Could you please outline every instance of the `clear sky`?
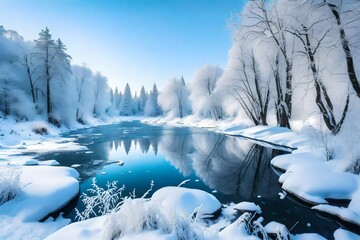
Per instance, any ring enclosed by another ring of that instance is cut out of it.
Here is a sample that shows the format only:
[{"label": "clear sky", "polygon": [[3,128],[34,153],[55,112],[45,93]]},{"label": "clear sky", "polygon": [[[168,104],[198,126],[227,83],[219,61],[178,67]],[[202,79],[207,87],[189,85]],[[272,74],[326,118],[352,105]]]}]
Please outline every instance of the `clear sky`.
[{"label": "clear sky", "polygon": [[122,91],[128,81],[133,91],[138,91],[143,84],[148,91],[154,82],[161,88],[169,78],[183,75],[186,81],[191,80],[197,68],[205,64],[218,64],[225,67],[227,60],[227,53],[231,45],[231,33],[228,26],[229,18],[240,11],[244,0],[0,0],[0,24],[6,28],[15,30],[27,40],[37,39],[39,31],[47,26],[54,38],[61,38],[68,48],[68,52],[73,58],[73,63],[78,64],[84,63],[94,71],[99,71],[109,79],[109,85],[113,87],[118,86]]}]

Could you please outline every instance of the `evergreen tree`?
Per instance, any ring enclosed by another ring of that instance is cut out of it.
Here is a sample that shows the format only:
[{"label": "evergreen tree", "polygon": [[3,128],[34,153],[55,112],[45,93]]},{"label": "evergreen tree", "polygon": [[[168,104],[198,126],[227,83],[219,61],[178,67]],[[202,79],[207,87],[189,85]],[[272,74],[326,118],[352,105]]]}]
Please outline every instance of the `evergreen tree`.
[{"label": "evergreen tree", "polygon": [[155,83],[154,82],[153,88],[148,97],[144,110],[144,115],[147,116],[157,116],[162,114],[161,108],[160,107],[158,103],[158,96],[159,94]]},{"label": "evergreen tree", "polygon": [[[53,108],[54,102],[52,90],[54,86],[53,80],[56,79],[57,83],[68,84],[64,82],[70,78],[71,74],[71,66],[70,64],[71,56],[66,53],[66,48],[60,39],[54,41],[50,32],[48,28],[45,28],[45,30],[41,30],[39,34],[39,38],[35,42],[35,46],[38,51],[37,55],[39,59],[39,68],[41,72],[40,79],[45,82],[46,88],[46,108],[47,118],[48,122],[56,125],[60,125],[59,120],[54,117],[53,112]],[[62,96],[63,99],[58,101],[64,100],[64,96],[56,92],[58,96]],[[60,106],[64,105],[60,102],[58,102]]]},{"label": "evergreen tree", "polygon": [[41,77],[45,80],[46,86],[46,98],[47,114],[47,118],[48,122],[52,122],[51,110],[51,101],[50,82],[52,79],[52,68],[53,62],[52,64],[53,59],[52,55],[54,54],[54,49],[56,49],[56,46],[51,34],[49,30],[46,26],[45,30],[41,30],[39,34],[39,38],[35,41],[35,45],[38,50],[38,55],[40,59],[40,66],[42,73]]},{"label": "evergreen tree", "polygon": [[144,86],[143,85],[140,92],[139,103],[139,110],[142,112],[144,112],[146,102],[148,97],[145,90]]},{"label": "evergreen tree", "polygon": [[118,111],[119,110],[120,102],[121,99],[120,98],[119,92],[117,87],[115,88],[114,97],[114,103],[115,109]]},{"label": "evergreen tree", "polygon": [[133,115],[132,111],[133,107],[132,97],[130,88],[128,83],[127,83],[125,88],[124,93],[121,100],[120,105],[119,114],[123,116],[128,116]]}]

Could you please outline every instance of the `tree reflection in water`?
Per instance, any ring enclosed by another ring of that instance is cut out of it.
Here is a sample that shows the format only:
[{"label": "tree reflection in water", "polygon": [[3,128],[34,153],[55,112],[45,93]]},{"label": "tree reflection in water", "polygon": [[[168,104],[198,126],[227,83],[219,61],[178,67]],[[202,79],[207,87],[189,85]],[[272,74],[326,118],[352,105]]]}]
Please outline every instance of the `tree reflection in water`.
[{"label": "tree reflection in water", "polygon": [[245,199],[252,199],[260,193],[263,194],[271,191],[265,191],[270,188],[270,179],[274,174],[269,166],[269,157],[271,156],[272,150],[263,147],[242,139],[228,137],[216,134],[209,136],[198,135],[194,137],[194,146],[196,150],[192,156],[194,169],[197,175],[211,188],[215,189],[224,194],[230,195],[231,194],[241,195]]},{"label": "tree reflection in water", "polygon": [[191,154],[194,150],[191,131],[187,128],[182,130],[184,131],[180,134],[176,131],[172,131],[168,134],[162,136],[159,143],[159,147],[166,160],[170,162],[175,168],[179,170],[184,177],[189,176],[193,171],[191,156]]}]

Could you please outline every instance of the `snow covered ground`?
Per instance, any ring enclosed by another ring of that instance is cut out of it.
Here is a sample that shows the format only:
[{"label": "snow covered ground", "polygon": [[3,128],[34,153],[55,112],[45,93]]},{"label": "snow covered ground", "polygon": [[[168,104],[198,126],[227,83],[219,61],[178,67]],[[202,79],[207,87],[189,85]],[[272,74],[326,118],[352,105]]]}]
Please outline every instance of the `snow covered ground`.
[{"label": "snow covered ground", "polygon": [[[2,184],[0,188],[0,193],[9,192],[15,192],[16,197],[0,205],[0,239],[43,239],[50,234],[69,224],[70,220],[59,216],[57,219],[49,218],[44,222],[38,222],[49,214],[61,208],[77,195],[79,191],[78,172],[74,169],[66,167],[60,167],[58,162],[54,160],[40,161],[33,159],[33,155],[23,155],[30,153],[37,154],[52,151],[72,151],[74,150],[83,151],[88,149],[75,143],[70,139],[63,139],[58,135],[67,129],[59,129],[40,121],[30,122],[17,122],[10,118],[6,119],[0,118],[0,173]],[[37,129],[46,129],[46,133],[38,134],[34,132]]]},{"label": "snow covered ground", "polygon": [[64,167],[42,166],[24,166],[19,168],[21,172],[19,181],[20,189],[15,198],[0,205],[0,225],[2,226],[0,232],[0,239],[42,239],[51,233],[68,224],[70,221],[59,217],[57,220],[49,219],[43,223],[37,222],[51,213],[59,209],[65,205],[79,193],[79,185],[77,179],[79,175],[77,171],[71,168]]},{"label": "snow covered ground", "polygon": [[[153,194],[152,199],[125,199],[122,206],[118,211],[99,217],[71,224],[61,229],[48,237],[47,240],[70,239],[86,240],[99,239],[152,239],[169,240],[188,239],[231,240],[235,239],[256,240],[260,240],[260,234],[273,234],[284,237],[280,239],[288,239],[290,235],[285,226],[276,222],[271,222],[265,226],[262,225],[263,218],[253,213],[236,214],[238,210],[254,212],[260,214],[261,210],[258,206],[246,202],[227,206],[221,210],[223,212],[217,220],[203,219],[212,213],[217,211],[221,206],[218,200],[210,194],[201,190],[191,189],[180,187],[164,187]],[[298,234],[300,235],[290,236],[294,239],[323,240],[324,238],[317,234]],[[192,217],[195,212],[197,217]],[[233,221],[237,214],[237,220]]]}]

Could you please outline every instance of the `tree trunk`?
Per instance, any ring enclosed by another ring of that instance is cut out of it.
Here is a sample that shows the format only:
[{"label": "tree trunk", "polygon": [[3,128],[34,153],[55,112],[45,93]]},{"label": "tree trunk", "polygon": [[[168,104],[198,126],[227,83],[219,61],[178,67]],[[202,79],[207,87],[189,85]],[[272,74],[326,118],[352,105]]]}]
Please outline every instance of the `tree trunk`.
[{"label": "tree trunk", "polygon": [[25,56],[25,66],[28,77],[30,84],[30,88],[33,102],[35,105],[36,101],[34,89],[34,84],[32,78],[32,76],[28,60],[28,58],[29,57]]},{"label": "tree trunk", "polygon": [[[289,120],[291,115],[291,110],[290,110],[289,109],[289,104],[291,109],[291,89],[290,90],[286,89],[286,93],[284,97],[283,91],[281,86],[281,82],[279,68],[279,55],[276,56],[275,64],[274,77],[276,89],[277,97],[275,105],[276,105],[276,112],[277,122],[280,127],[286,127],[290,129],[290,124]],[[288,61],[286,68],[287,76],[287,87],[291,87],[292,75],[290,74],[291,72],[291,65],[287,65],[291,63]]]},{"label": "tree trunk", "polygon": [[[348,110],[350,97],[348,93],[347,98],[340,121],[337,123],[335,116],[333,112],[333,105],[331,100],[327,92],[327,90],[319,75],[316,65],[315,60],[314,53],[312,49],[309,37],[307,33],[307,28],[304,27],[306,46],[304,46],[308,56],[310,63],[310,67],[312,71],[314,80],[314,84],[316,92],[316,97],[315,101],[323,117],[323,119],[328,129],[335,135],[339,132],[345,119]],[[323,98],[326,102],[324,104]]]},{"label": "tree trunk", "polygon": [[355,70],[353,58],[351,52],[349,45],[344,28],[342,24],[340,15],[336,6],[332,4],[328,3],[324,0],[324,1],[330,9],[336,20],[338,26],[342,47],[345,54],[346,59],[348,76],[353,88],[355,91],[358,97],[360,98],[360,84],[359,84]]}]

